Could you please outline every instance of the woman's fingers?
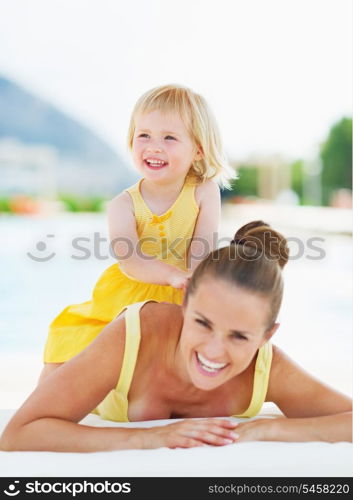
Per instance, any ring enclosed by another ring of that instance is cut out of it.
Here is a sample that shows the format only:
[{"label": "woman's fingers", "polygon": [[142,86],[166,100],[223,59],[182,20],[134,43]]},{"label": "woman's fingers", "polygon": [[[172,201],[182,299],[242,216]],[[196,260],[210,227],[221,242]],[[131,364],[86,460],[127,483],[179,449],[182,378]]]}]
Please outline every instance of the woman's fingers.
[{"label": "woman's fingers", "polygon": [[203,428],[207,427],[207,428],[213,432],[218,434],[223,435],[223,433],[228,433],[233,431],[237,428],[238,424],[238,423],[223,419],[203,419],[205,420],[201,420],[197,421],[198,425]]},{"label": "woman's fingers", "polygon": [[181,447],[193,447],[206,445],[221,446],[227,445],[235,442],[239,436],[234,431],[238,425],[237,422],[226,419],[214,418],[206,419],[187,419],[156,429],[151,432],[157,432],[165,446],[172,448]]},{"label": "woman's fingers", "polygon": [[183,426],[183,434],[189,437],[197,440],[203,443],[218,446],[234,443],[239,436],[234,430],[237,424],[226,420],[206,419],[204,420],[190,421]]},{"label": "woman's fingers", "polygon": [[199,430],[195,431],[188,431],[188,435],[194,439],[196,439],[204,444],[208,444],[216,446],[222,446],[234,443],[235,439],[230,437],[226,437],[206,430]]},{"label": "woman's fingers", "polygon": [[238,436],[240,435],[233,431],[235,430],[217,426],[213,426],[209,429],[206,429],[210,432],[212,432],[212,433],[225,438],[232,439],[232,440],[237,439]]},{"label": "woman's fingers", "polygon": [[211,425],[206,426],[201,429],[192,432],[196,433],[194,437],[204,440],[206,442],[210,442],[210,436],[212,436],[211,444],[218,444],[216,445],[225,444],[229,444],[235,441],[240,436],[232,430],[212,424]]},{"label": "woman's fingers", "polygon": [[171,448],[188,448],[208,445],[217,446],[223,446],[244,441],[264,439],[266,428],[270,423],[266,420],[259,420],[252,422],[248,422],[238,423],[234,421],[223,418],[194,419],[190,418],[179,421],[168,425],[149,428],[144,430],[143,437],[143,447],[147,449],[152,448],[166,447]]},{"label": "woman's fingers", "polygon": [[186,437],[182,437],[182,438],[178,440],[177,444],[170,446],[170,448],[184,448],[199,447],[204,445],[204,443],[195,439]]}]

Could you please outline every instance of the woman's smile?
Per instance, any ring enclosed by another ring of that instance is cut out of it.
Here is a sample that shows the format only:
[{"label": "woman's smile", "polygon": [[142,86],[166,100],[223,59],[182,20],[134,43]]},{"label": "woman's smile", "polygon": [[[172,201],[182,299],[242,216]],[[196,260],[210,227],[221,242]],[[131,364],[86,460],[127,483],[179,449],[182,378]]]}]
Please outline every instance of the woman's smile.
[{"label": "woman's smile", "polygon": [[223,372],[225,368],[230,364],[228,363],[217,363],[209,360],[200,353],[196,351],[194,353],[194,358],[198,371],[203,375],[210,377],[214,377],[218,375]]}]

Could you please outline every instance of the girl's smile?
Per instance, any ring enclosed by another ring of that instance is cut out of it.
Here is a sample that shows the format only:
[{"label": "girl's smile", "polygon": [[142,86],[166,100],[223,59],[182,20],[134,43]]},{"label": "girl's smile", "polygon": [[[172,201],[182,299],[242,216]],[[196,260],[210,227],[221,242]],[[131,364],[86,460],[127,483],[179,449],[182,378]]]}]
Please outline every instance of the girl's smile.
[{"label": "girl's smile", "polygon": [[152,157],[148,157],[144,159],[144,162],[147,168],[149,168],[153,170],[158,170],[164,168],[168,165],[168,162],[164,160],[159,159],[159,158]]},{"label": "girl's smile", "polygon": [[181,117],[176,113],[162,113],[159,109],[151,112],[138,115],[135,121],[135,130],[132,147],[132,154],[134,162],[137,168],[146,180],[165,184],[174,183],[183,183],[186,176],[194,160],[200,156]]}]

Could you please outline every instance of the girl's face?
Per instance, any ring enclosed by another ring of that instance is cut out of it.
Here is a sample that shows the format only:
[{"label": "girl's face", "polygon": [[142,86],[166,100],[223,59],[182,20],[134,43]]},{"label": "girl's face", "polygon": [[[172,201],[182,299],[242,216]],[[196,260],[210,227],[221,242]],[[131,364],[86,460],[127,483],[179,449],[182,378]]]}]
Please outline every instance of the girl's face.
[{"label": "girl's face", "polygon": [[159,111],[153,111],[148,113],[137,115],[135,122],[135,131],[133,139],[132,150],[133,160],[137,168],[144,178],[160,183],[170,183],[180,180],[184,180],[194,160],[200,159],[201,156],[192,140],[191,139],[184,123],[178,114],[171,113],[165,114]]},{"label": "girl's face", "polygon": [[216,278],[206,277],[200,283],[196,291],[188,298],[188,302],[184,307],[184,323],[180,339],[180,350],[184,373],[194,386],[203,390],[211,390],[216,388],[243,372],[251,363],[258,349],[271,337],[278,326],[277,323],[271,330],[266,332],[266,322],[269,316],[269,303],[267,299]]}]

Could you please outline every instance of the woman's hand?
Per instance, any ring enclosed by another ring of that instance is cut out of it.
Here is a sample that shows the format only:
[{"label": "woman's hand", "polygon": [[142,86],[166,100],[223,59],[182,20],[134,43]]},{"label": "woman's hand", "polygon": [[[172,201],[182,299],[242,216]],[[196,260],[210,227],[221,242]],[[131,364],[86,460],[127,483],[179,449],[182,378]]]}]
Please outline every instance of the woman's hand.
[{"label": "woman's hand", "polygon": [[276,440],[271,437],[275,431],[275,427],[278,422],[276,421],[284,419],[282,416],[277,418],[263,418],[249,421],[242,423],[238,423],[237,429],[237,433],[239,437],[236,442],[255,441],[265,441]]},{"label": "woman's hand", "polygon": [[207,445],[222,446],[234,443],[237,439],[238,434],[233,431],[239,425],[235,422],[226,419],[210,418],[205,419],[187,419],[168,425],[146,429],[143,439],[143,448],[157,448],[161,447],[176,448],[187,448]]}]

